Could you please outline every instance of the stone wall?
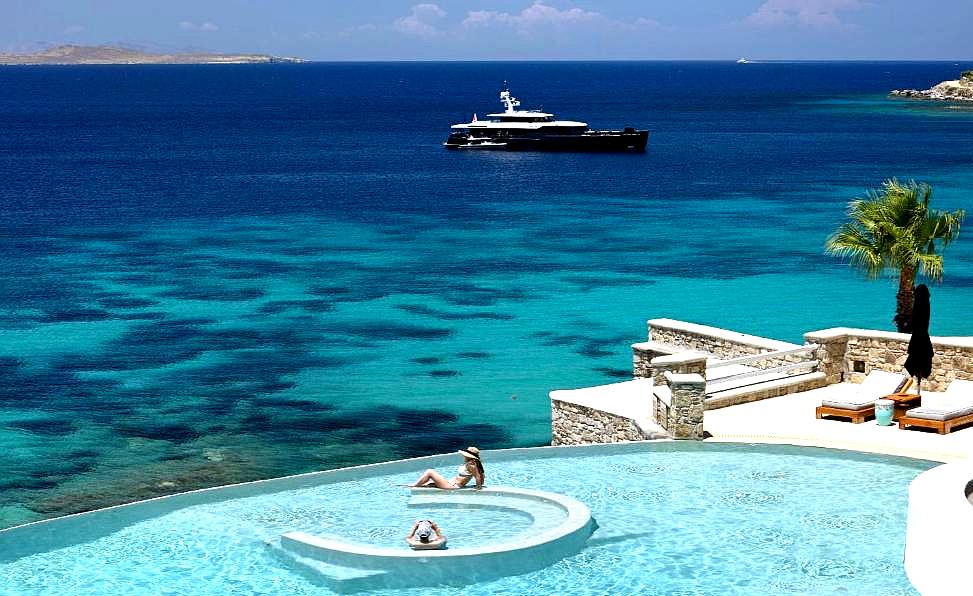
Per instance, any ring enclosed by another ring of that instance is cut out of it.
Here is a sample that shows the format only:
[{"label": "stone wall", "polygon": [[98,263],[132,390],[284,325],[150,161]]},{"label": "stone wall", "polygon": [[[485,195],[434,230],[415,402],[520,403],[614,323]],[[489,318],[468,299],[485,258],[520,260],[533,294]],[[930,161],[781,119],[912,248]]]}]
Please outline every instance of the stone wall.
[{"label": "stone wall", "polygon": [[[669,319],[652,319],[647,322],[649,343],[663,344],[686,350],[695,350],[705,352],[723,360],[769,352],[793,349],[801,346],[794,344],[731,331],[714,327]],[[770,368],[804,359],[800,356],[786,356],[781,358],[755,362],[749,365],[759,368]]]},{"label": "stone wall", "polygon": [[630,419],[591,408],[552,399],[552,445],[569,445],[646,440],[646,438],[636,424]]},{"label": "stone wall", "polygon": [[[910,335],[906,334],[860,329],[834,328],[805,334],[805,341],[821,345],[816,351],[816,357],[821,363],[818,369],[827,374],[829,384],[844,381],[861,382],[870,370],[880,370],[905,373],[904,368]],[[932,376],[923,382],[923,388],[932,391],[944,391],[952,379],[973,380],[973,338],[948,338],[932,337],[934,354]]]}]

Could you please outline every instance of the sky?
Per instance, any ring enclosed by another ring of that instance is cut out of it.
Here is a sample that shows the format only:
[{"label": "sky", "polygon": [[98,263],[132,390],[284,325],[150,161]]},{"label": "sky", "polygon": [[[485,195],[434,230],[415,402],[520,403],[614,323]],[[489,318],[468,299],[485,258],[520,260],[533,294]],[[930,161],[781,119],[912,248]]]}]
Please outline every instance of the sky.
[{"label": "sky", "polygon": [[0,52],[26,52],[64,43],[84,45],[122,45],[150,51],[256,52],[318,60],[628,60],[722,60],[746,57],[752,60],[966,60],[973,59],[973,0],[403,0],[169,0],[160,3],[141,0],[0,0]]}]

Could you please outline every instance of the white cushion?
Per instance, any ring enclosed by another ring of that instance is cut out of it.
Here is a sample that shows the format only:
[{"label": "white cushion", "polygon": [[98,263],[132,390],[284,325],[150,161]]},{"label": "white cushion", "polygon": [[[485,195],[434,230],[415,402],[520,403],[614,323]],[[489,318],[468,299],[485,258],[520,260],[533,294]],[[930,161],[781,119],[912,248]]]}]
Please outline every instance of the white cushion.
[{"label": "white cushion", "polygon": [[939,394],[923,394],[921,407],[908,410],[905,416],[934,420],[948,420],[973,413],[973,381],[955,379],[949,383],[945,393]]},{"label": "white cushion", "polygon": [[872,406],[877,398],[872,396],[854,395],[844,398],[826,399],[822,401],[822,406],[841,409],[854,410],[862,410]]},{"label": "white cushion", "polygon": [[906,413],[907,417],[944,421],[963,416],[973,413],[973,403],[961,404],[951,404],[945,403],[940,407],[922,407],[910,409]]},{"label": "white cushion", "polygon": [[860,384],[851,387],[853,394],[822,400],[822,406],[850,410],[863,410],[873,405],[876,400],[894,392],[903,380],[903,375],[880,370],[872,370]]},{"label": "white cushion", "polygon": [[879,370],[872,370],[859,386],[858,392],[867,395],[875,395],[874,399],[893,393],[898,386],[905,378],[902,374]]}]

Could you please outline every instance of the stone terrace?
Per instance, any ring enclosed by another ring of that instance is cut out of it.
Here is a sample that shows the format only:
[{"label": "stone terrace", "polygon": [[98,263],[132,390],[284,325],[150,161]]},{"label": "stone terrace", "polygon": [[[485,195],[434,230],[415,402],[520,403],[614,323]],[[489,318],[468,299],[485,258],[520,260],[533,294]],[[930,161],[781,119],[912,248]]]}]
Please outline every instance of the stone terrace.
[{"label": "stone terrace", "polygon": [[[848,384],[861,382],[872,369],[902,373],[910,335],[861,329],[837,328],[805,333],[805,352],[812,351],[815,371],[800,376],[764,381],[758,376],[750,378],[759,383],[740,388],[747,393],[729,398],[715,397],[712,391],[719,383],[713,363],[771,353],[764,366],[793,367],[797,345],[670,319],[656,319],[648,321],[648,341],[633,345],[633,381],[576,390],[552,392],[552,444],[569,444],[611,442],[657,438],[666,433],[677,438],[703,438],[703,430],[712,440],[774,442],[825,446],[903,455],[941,461],[950,461],[973,456],[973,429],[960,429],[942,436],[914,429],[900,430],[897,426],[881,427],[874,423],[856,424],[840,420],[816,419],[814,410],[826,396],[849,392]],[[923,392],[943,391],[953,379],[973,380],[973,337],[933,337],[934,356],[932,377],[923,383]],[[705,416],[700,408],[689,405],[694,391],[670,391],[665,385],[677,377],[685,383],[698,375],[706,386]],[[679,429],[696,428],[680,435]]]},{"label": "stone terrace", "polygon": [[717,441],[776,443],[825,447],[911,457],[943,462],[957,461],[973,457],[973,427],[957,430],[945,435],[914,429],[899,429],[897,425],[880,426],[873,419],[857,425],[842,419],[816,419],[815,410],[823,398],[834,397],[849,389],[838,385],[831,385],[820,389],[705,412],[705,430],[712,436],[706,440]]}]

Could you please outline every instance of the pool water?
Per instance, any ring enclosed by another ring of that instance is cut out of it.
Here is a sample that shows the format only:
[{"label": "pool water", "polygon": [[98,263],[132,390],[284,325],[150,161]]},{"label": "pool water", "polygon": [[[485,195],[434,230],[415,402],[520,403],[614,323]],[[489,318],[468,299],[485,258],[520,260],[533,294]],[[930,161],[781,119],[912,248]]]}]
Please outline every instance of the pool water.
[{"label": "pool water", "polygon": [[[902,564],[909,481],[933,462],[809,448],[695,443],[660,443],[576,448],[545,448],[486,453],[487,484],[531,488],[568,495],[588,505],[598,525],[583,551],[537,572],[505,577],[502,569],[490,570],[476,584],[458,576],[436,590],[444,594],[801,594],[912,595]],[[270,594],[324,595],[349,591],[347,584],[295,571],[273,553],[281,533],[297,530],[379,546],[398,546],[417,517],[435,518],[453,545],[511,540],[531,526],[533,515],[501,507],[450,508],[441,504],[409,506],[409,490],[396,485],[413,480],[431,462],[418,461],[389,465],[394,474],[381,475],[382,467],[362,470],[370,477],[187,507],[126,526],[93,540],[13,559],[0,557],[0,594]],[[426,594],[429,586],[393,586],[387,582],[354,586],[376,594]],[[57,522],[36,526],[38,534],[55,530]],[[0,533],[0,555],[8,545],[11,534]],[[442,468],[453,461],[441,458],[433,463]]]}]

